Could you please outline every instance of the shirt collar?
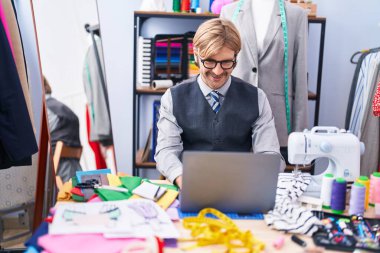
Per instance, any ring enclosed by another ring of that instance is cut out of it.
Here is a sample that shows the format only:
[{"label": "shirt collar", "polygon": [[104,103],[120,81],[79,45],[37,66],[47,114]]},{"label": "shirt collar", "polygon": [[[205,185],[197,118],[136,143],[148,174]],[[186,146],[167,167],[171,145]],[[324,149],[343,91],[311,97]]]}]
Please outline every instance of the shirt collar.
[{"label": "shirt collar", "polygon": [[[205,97],[208,96],[211,91],[213,91],[213,89],[212,89],[204,83],[200,75],[198,75],[197,80],[197,81],[202,92]],[[216,91],[223,96],[225,96],[231,84],[231,76],[230,76],[224,85],[218,89]]]}]

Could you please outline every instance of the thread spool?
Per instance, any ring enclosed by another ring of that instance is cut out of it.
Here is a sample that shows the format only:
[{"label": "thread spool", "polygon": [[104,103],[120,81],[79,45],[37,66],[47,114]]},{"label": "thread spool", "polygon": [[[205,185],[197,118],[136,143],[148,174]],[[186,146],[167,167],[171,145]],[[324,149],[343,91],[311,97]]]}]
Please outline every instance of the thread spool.
[{"label": "thread spool", "polygon": [[360,176],[357,180],[357,182],[362,184],[364,185],[366,189],[365,194],[365,204],[364,206],[366,210],[368,208],[369,198],[369,194],[370,182],[368,177],[366,176]]},{"label": "thread spool", "polygon": [[374,199],[375,205],[380,205],[380,179],[379,177],[376,181],[375,179],[374,186]]},{"label": "thread spool", "polygon": [[379,183],[375,183],[379,181],[380,181],[380,172],[375,172],[371,175],[370,179],[370,183],[369,198],[369,204],[370,206],[374,206],[375,204],[375,198],[374,200],[375,194],[375,185]]},{"label": "thread spool", "polygon": [[199,9],[199,0],[191,0],[191,8],[190,6],[191,12],[196,12],[197,10],[198,7]]},{"label": "thread spool", "polygon": [[347,181],[343,178],[338,178],[333,181],[333,182],[331,198],[331,209],[333,213],[338,214],[342,214],[345,209],[346,195]]},{"label": "thread spool", "polygon": [[182,0],[181,5],[181,12],[189,12],[190,10],[190,0]]},{"label": "thread spool", "polygon": [[351,192],[351,193],[349,205],[349,215],[363,215],[365,210],[365,202],[366,190],[366,186],[358,182],[356,182],[352,185]]},{"label": "thread spool", "polygon": [[211,8],[212,4],[214,1],[215,0],[210,0],[209,5],[209,12],[212,12]]},{"label": "thread spool", "polygon": [[328,174],[325,174],[322,180],[321,193],[320,199],[321,198],[323,202],[322,207],[325,209],[330,209],[331,207],[331,196],[333,183],[334,179],[334,175],[330,173],[326,173]]},{"label": "thread spool", "polygon": [[173,0],[173,12],[180,12],[181,10],[181,1],[179,0]]}]

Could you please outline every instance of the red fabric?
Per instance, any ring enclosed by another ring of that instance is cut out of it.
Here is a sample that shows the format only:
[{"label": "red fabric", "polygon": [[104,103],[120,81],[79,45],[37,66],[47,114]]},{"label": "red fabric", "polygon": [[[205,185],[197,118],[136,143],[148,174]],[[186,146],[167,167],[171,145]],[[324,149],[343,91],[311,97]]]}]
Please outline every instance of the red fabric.
[{"label": "red fabric", "polygon": [[375,93],[372,106],[373,106],[373,112],[375,116],[380,117],[380,81],[377,86],[377,89]]},{"label": "red fabric", "polygon": [[96,164],[96,168],[99,169],[107,168],[106,162],[105,161],[101,153],[100,146],[101,145],[97,142],[90,141],[90,128],[91,130],[90,122],[90,118],[89,113],[88,106],[86,106],[86,117],[87,135],[89,144],[94,153],[95,157]]}]

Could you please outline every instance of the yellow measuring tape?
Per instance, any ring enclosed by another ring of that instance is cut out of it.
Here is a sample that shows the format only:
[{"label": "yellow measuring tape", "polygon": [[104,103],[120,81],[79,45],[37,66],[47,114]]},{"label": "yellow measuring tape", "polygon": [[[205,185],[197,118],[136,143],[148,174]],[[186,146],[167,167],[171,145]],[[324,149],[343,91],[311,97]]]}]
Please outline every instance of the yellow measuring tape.
[{"label": "yellow measuring tape", "polygon": [[[189,250],[197,247],[218,244],[224,244],[227,248],[226,252],[232,253],[237,252],[258,253],[265,249],[265,244],[254,237],[250,231],[241,231],[232,220],[218,210],[211,208],[205,208],[199,212],[198,217],[188,217],[183,219],[183,227],[187,229],[191,230],[191,236],[197,241],[196,245],[181,248],[184,250]],[[207,214],[212,214],[219,219],[210,218],[206,217]]]}]

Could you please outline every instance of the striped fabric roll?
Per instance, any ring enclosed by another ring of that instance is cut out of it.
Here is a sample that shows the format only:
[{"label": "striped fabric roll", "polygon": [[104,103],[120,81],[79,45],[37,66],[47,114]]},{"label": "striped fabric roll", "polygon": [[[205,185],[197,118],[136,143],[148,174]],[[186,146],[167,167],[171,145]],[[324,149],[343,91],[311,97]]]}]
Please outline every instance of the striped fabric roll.
[{"label": "striped fabric roll", "polygon": [[312,214],[312,212],[300,206],[297,200],[306,190],[311,181],[311,175],[306,173],[280,173],[277,187],[275,207],[265,216],[265,220],[268,226],[272,226],[273,228],[281,231],[311,235],[318,229],[316,225],[320,223],[319,219]]}]

